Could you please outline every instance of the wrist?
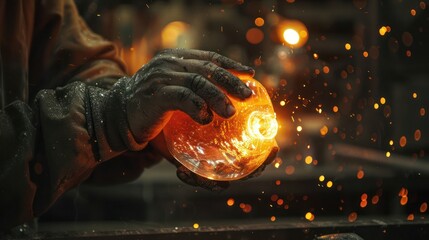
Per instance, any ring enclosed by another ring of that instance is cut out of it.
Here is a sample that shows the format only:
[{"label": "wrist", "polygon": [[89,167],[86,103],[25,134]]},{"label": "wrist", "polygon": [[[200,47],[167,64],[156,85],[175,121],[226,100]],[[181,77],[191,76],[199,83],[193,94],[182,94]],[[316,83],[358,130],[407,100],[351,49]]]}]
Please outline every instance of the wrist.
[{"label": "wrist", "polygon": [[105,160],[110,159],[118,155],[127,150],[138,151],[146,147],[147,142],[140,142],[136,140],[131,132],[127,118],[126,99],[124,96],[125,92],[125,86],[128,79],[124,77],[119,80],[112,88],[111,90],[107,90],[95,87],[88,86],[90,110],[95,142],[98,146],[100,160]]}]

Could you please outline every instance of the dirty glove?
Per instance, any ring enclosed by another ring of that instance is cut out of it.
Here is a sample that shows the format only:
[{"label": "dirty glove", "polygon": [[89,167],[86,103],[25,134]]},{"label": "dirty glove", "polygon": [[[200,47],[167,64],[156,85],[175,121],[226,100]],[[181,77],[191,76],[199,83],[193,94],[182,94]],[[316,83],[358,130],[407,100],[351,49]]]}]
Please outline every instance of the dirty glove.
[{"label": "dirty glove", "polygon": [[94,139],[96,139],[100,160],[107,160],[126,150],[139,151],[146,147],[147,143],[159,134],[170,118],[173,110],[180,110],[189,115],[192,119],[201,124],[206,124],[212,121],[213,111],[222,117],[229,118],[236,112],[227,95],[220,89],[225,90],[229,94],[240,99],[245,99],[251,95],[251,90],[237,77],[232,74],[227,70],[232,70],[243,74],[252,76],[255,71],[251,68],[240,64],[217,53],[197,50],[181,49],[170,49],[162,51],[130,78],[125,77],[121,79],[109,91],[98,88],[89,88],[91,113],[89,128],[93,128]]}]

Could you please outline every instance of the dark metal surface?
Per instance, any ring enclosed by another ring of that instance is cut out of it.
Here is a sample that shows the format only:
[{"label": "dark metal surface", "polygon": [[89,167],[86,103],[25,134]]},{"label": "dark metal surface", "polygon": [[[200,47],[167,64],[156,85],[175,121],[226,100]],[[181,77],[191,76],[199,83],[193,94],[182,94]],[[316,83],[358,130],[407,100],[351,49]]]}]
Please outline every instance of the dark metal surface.
[{"label": "dark metal surface", "polygon": [[429,239],[429,221],[423,219],[408,221],[401,217],[396,219],[362,219],[352,223],[345,220],[329,219],[310,222],[300,219],[293,220],[287,219],[274,222],[258,221],[244,223],[230,222],[218,222],[195,229],[191,226],[164,226],[138,222],[99,222],[57,223],[45,223],[38,226],[38,230],[29,229],[18,232],[13,235],[4,236],[5,239],[57,239],[61,240],[76,239],[123,239],[127,240],[136,239],[184,239],[188,240],[197,239],[240,239],[244,240],[259,239],[366,239]]}]

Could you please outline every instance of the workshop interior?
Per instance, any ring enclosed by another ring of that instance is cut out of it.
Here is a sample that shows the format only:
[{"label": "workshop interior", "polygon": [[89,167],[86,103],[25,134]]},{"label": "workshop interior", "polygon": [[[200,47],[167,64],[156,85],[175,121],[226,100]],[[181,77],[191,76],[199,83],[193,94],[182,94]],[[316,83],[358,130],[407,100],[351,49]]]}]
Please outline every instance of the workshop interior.
[{"label": "workshop interior", "polygon": [[429,91],[429,2],[417,0],[276,0],[261,1],[245,0],[210,0],[206,1],[180,0],[140,1],[136,0],[76,0],[79,12],[92,30],[117,45],[129,75],[133,74],[160,51],[167,48],[191,48],[217,52],[255,69],[255,79],[265,87],[272,102],[278,125],[276,140],[280,150],[274,160],[260,176],[249,179],[232,181],[229,188],[218,193],[184,184],[176,177],[176,167],[166,160],[148,169],[135,181],[122,184],[99,186],[83,184],[64,195],[48,212],[26,225],[27,233],[57,239],[219,239],[423,239],[428,236],[429,168]]}]

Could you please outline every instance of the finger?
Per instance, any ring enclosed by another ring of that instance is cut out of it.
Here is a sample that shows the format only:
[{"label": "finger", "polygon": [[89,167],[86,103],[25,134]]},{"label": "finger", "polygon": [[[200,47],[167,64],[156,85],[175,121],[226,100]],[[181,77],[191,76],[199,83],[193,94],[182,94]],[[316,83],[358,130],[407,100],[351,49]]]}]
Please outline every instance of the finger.
[{"label": "finger", "polygon": [[276,142],[276,146],[273,147],[270,153],[267,158],[264,162],[263,165],[268,165],[272,163],[276,157],[279,150],[279,148]]},{"label": "finger", "polygon": [[210,180],[206,178],[200,176],[192,172],[184,166],[181,166],[177,168],[177,177],[183,182],[189,185],[201,187],[211,191],[218,192],[224,190],[229,187],[229,182],[225,181],[218,181]]},{"label": "finger", "polygon": [[[242,81],[239,78],[223,68],[218,66],[211,62],[192,59],[177,59],[178,63],[175,70],[185,72],[189,72],[196,73],[202,76],[223,89],[232,96],[242,99],[246,99],[252,95],[252,90]],[[181,68],[177,66],[181,66]]]},{"label": "finger", "polygon": [[211,122],[213,118],[213,114],[205,101],[191,90],[187,88],[180,86],[163,86],[154,93],[157,101],[160,105],[162,109],[166,111],[173,110],[180,110],[188,115],[195,121],[201,124],[207,124]]},{"label": "finger", "polygon": [[253,68],[241,64],[231,59],[212,51],[205,51],[193,49],[181,49],[169,49],[163,50],[160,54],[170,55],[185,59],[196,59],[200,60],[209,61],[225,69],[232,70],[236,71],[244,75],[253,76],[255,72]]},{"label": "finger", "polygon": [[276,146],[274,146],[266,159],[262,165],[255,170],[250,174],[241,180],[245,180],[256,177],[260,176],[265,169],[267,165],[271,164],[274,160],[276,157],[279,150],[279,148],[276,142]]},{"label": "finger", "polygon": [[182,86],[188,88],[203,99],[207,103],[210,108],[220,116],[226,118],[233,116],[236,111],[234,107],[229,99],[223,91],[222,91],[212,83],[201,75],[193,73],[171,72],[164,74],[163,79],[161,82],[166,85],[177,85]]}]

